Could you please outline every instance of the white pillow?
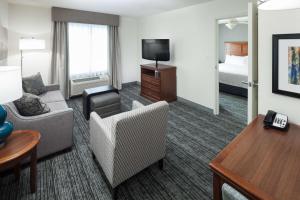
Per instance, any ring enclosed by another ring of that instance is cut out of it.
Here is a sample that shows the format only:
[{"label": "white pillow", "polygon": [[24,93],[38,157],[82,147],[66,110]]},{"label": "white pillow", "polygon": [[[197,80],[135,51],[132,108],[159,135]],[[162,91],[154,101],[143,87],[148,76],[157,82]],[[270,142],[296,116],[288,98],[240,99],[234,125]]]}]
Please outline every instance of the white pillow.
[{"label": "white pillow", "polygon": [[245,57],[239,56],[234,56],[226,55],[226,57],[225,64],[240,65],[245,65]]}]

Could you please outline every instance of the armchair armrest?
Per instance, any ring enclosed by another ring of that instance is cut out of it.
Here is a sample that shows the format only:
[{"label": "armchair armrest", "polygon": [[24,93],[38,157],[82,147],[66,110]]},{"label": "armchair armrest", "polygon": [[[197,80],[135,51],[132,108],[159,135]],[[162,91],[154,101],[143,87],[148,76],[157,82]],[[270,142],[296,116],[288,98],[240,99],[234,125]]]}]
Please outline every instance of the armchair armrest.
[{"label": "armchair armrest", "polygon": [[111,118],[102,119],[96,112],[92,112],[90,118],[90,130],[91,134],[100,134],[107,139],[110,144],[113,145],[113,143],[111,135],[111,120],[110,120]]},{"label": "armchair armrest", "polygon": [[47,91],[53,91],[61,89],[59,88],[61,87],[57,84],[51,84],[46,86]]},{"label": "armchair armrest", "polygon": [[112,124],[112,118],[108,119],[102,119],[97,113],[93,112],[92,112],[90,116],[90,142],[91,148],[93,152],[101,166],[109,181],[112,185],[113,175],[113,171],[110,169],[113,169],[114,152],[114,148],[115,146],[111,136],[111,128],[110,128]]}]

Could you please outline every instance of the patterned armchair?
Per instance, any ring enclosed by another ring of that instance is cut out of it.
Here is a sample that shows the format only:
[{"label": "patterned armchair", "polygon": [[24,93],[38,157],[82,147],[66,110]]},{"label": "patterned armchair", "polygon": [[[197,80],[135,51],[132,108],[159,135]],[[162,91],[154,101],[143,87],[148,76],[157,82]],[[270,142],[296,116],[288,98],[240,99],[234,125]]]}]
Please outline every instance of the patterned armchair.
[{"label": "patterned armchair", "polygon": [[222,186],[222,196],[223,200],[247,200],[249,199],[244,196],[239,192],[229,185],[225,183]]},{"label": "patterned armchair", "polygon": [[166,145],[165,147],[167,128],[167,122],[169,107],[167,102],[159,102],[146,106],[144,106],[138,102],[134,101],[133,104],[133,110],[128,112],[122,113],[108,118],[102,119],[95,112],[91,113],[90,124],[90,138],[91,148],[93,152],[93,156],[97,159],[109,183],[113,198],[115,197],[117,186],[129,178],[156,162],[159,161],[161,168],[163,167],[163,159],[165,156]]}]

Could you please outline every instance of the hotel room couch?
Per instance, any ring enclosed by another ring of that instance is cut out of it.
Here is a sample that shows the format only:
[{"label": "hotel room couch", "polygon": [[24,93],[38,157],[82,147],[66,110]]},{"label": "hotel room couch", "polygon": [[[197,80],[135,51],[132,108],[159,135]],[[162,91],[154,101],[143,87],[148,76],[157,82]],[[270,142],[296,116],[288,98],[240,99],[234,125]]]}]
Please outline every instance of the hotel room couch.
[{"label": "hotel room couch", "polygon": [[62,94],[59,89],[59,85],[52,85],[46,86],[48,91],[40,96],[41,100],[49,106],[50,112],[42,115],[34,116],[26,117],[28,116],[21,116],[13,103],[6,104],[6,108],[8,115],[7,120],[13,123],[15,130],[38,130],[41,134],[41,139],[39,144],[37,153],[39,159],[46,156],[68,148],[72,147],[73,143],[73,109],[68,107],[64,98]]}]

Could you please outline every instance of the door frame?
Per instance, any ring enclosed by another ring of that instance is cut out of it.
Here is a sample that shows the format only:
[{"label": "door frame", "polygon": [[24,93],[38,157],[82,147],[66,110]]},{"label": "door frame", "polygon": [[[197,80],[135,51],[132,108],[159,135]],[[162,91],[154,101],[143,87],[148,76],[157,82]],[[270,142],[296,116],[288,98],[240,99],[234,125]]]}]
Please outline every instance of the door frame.
[{"label": "door frame", "polygon": [[[215,61],[214,65],[215,75],[214,77],[215,81],[215,95],[214,93],[215,99],[214,106],[214,110],[213,110],[215,115],[219,115],[220,113],[220,102],[219,79],[219,47],[219,32],[220,34],[219,25],[219,20],[226,19],[242,17],[249,16],[248,11],[249,10],[244,10],[246,11],[238,12],[229,15],[219,16],[219,17],[215,19]],[[248,7],[248,4],[247,5]]]},{"label": "door frame", "polygon": [[[215,42],[214,47],[215,45],[214,60],[214,69],[215,73],[214,77],[215,81],[215,85],[214,90],[215,88],[214,97],[214,107],[213,111],[215,115],[219,115],[220,111],[219,93],[219,31],[220,33],[219,26],[219,20],[226,19],[242,17],[249,16],[248,11],[248,9],[246,10],[241,12],[237,12],[229,15],[220,16],[215,19],[215,32],[214,30],[215,38]],[[248,3],[247,2],[247,6],[248,8]]]}]

